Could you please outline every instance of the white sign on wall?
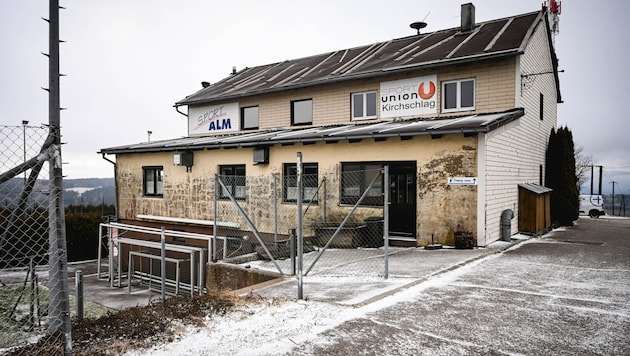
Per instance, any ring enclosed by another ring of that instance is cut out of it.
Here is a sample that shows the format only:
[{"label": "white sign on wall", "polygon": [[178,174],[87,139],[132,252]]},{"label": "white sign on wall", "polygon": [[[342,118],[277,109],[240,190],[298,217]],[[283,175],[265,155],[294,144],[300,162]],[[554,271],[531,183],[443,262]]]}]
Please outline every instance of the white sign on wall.
[{"label": "white sign on wall", "polygon": [[380,82],[380,108],[381,118],[399,117],[437,113],[437,75],[424,76],[385,82]]},{"label": "white sign on wall", "polygon": [[477,185],[478,183],[478,178],[476,177],[449,177],[448,180],[448,184],[451,185]]},{"label": "white sign on wall", "polygon": [[195,107],[189,107],[188,112],[188,132],[189,136],[211,135],[229,132],[238,131],[240,127],[240,119],[239,102],[211,106]]}]

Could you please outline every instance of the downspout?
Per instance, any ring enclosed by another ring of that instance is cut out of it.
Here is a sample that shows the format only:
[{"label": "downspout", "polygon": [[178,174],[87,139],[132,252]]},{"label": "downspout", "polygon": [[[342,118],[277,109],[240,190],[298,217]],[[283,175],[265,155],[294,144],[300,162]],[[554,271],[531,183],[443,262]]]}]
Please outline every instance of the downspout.
[{"label": "downspout", "polygon": [[486,154],[487,146],[487,133],[479,133],[477,137],[477,174],[478,178],[477,193],[477,246],[486,246],[488,242],[487,229],[487,152]]},{"label": "downspout", "polygon": [[102,153],[102,158],[107,161],[113,164],[114,169],[114,173],[115,193],[116,198],[115,207],[115,215],[117,221],[119,218],[118,210],[119,204],[119,191],[117,181],[117,163],[111,160],[106,157],[106,153]]}]

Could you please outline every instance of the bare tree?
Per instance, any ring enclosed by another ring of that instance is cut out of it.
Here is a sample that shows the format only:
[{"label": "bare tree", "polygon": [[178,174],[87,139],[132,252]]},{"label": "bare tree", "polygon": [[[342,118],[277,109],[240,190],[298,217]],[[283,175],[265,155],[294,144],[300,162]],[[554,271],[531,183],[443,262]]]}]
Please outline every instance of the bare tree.
[{"label": "bare tree", "polygon": [[592,169],[594,162],[592,155],[586,155],[584,152],[584,147],[580,145],[577,145],[574,150],[576,174],[577,180],[577,187],[579,192],[583,184],[584,184],[591,178],[587,175],[590,169]]}]

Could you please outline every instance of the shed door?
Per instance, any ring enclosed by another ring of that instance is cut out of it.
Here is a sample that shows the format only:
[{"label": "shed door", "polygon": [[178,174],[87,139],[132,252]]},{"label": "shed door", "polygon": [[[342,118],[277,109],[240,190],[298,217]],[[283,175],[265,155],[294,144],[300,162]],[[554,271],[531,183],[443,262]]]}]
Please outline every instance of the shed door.
[{"label": "shed door", "polygon": [[389,214],[389,230],[390,238],[394,239],[401,238],[404,240],[416,241],[416,162],[405,162],[403,163],[392,163],[389,170],[390,178],[390,189],[389,193],[390,197]]}]

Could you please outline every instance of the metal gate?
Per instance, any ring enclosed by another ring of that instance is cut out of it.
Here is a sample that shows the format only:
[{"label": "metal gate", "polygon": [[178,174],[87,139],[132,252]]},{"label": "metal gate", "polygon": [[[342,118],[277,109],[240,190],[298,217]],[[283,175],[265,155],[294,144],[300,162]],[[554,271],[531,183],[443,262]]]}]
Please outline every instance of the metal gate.
[{"label": "metal gate", "polygon": [[[214,206],[215,235],[226,238],[228,251],[222,251],[228,262],[245,263],[255,268],[272,271],[287,275],[308,275],[387,276],[387,207],[388,196],[387,167],[380,169],[322,172],[302,163],[300,154],[294,167],[285,163],[284,175],[252,176],[231,174],[215,175]],[[222,170],[231,173],[240,171],[232,168]],[[221,245],[212,251],[220,252]],[[220,259],[220,254],[213,259]]]}]

